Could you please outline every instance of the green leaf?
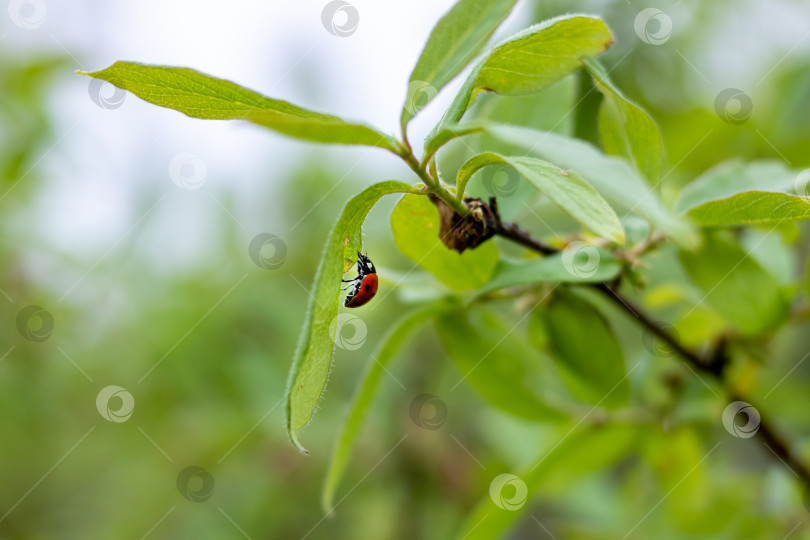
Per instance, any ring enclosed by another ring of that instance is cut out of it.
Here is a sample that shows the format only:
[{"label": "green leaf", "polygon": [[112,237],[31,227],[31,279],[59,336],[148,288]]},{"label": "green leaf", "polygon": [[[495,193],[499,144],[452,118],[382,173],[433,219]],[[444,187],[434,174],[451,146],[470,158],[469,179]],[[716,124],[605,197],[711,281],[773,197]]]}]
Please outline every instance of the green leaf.
[{"label": "green leaf", "polygon": [[395,356],[401,349],[406,338],[421,324],[448,308],[448,304],[435,304],[406,315],[392,326],[387,335],[383,337],[377,350],[370,357],[364,374],[358,383],[352,402],[349,407],[347,416],[337,440],[329,466],[322,493],[322,505],[325,512],[330,513],[333,508],[334,496],[354,445],[366,419],[383,374]]},{"label": "green leaf", "polygon": [[606,153],[627,157],[648,181],[657,182],[659,177],[663,150],[663,141],[657,124],[643,109],[628,100],[609,78],[607,73],[596,59],[586,58],[583,62],[593,78],[595,84],[605,97],[599,111],[599,135]]},{"label": "green leaf", "polygon": [[548,87],[581,66],[582,59],[602,53],[613,44],[613,36],[603,21],[597,17],[581,15],[567,15],[538,24],[519,33],[493,48],[476,74],[474,91],[491,91],[504,95],[523,95],[537,92]]},{"label": "green leaf", "polygon": [[777,326],[787,316],[789,305],[781,293],[779,282],[761,266],[725,231],[715,231],[707,235],[701,248],[694,252],[680,251],[680,260],[689,277],[702,292],[702,298],[698,304],[707,304],[733,327],[746,334],[756,334],[765,332]]},{"label": "green leaf", "polygon": [[[401,122],[403,128],[412,117],[422,108],[449,82],[460,73],[483,48],[495,30],[511,11],[517,0],[460,0],[440,20],[434,28],[409,80],[409,91],[402,111]],[[425,99],[416,102],[421,96]]]},{"label": "green leaf", "polygon": [[804,220],[810,218],[810,198],[777,192],[755,191],[746,191],[724,199],[708,201],[690,209],[687,214],[699,224],[705,226],[730,226],[744,224],[778,224],[784,222]]},{"label": "green leaf", "polygon": [[467,182],[474,173],[484,167],[495,164],[510,165],[536,188],[545,194],[561,208],[588,229],[598,235],[620,244],[624,244],[625,236],[621,223],[612,208],[590,184],[574,172],[562,169],[552,163],[529,157],[505,157],[489,151],[472,157],[458,170],[457,191],[459,198],[463,197],[464,190]]},{"label": "green leaf", "polygon": [[485,399],[498,409],[521,418],[538,421],[558,419],[563,416],[556,407],[549,404],[549,390],[544,387],[544,371],[541,367],[539,353],[513,329],[513,325],[504,325],[503,318],[480,306],[476,311],[460,310],[442,314],[435,319],[435,326],[445,350],[459,368],[464,382],[470,385]]},{"label": "green leaf", "polygon": [[[583,59],[604,52],[613,42],[613,36],[603,21],[597,17],[581,15],[567,15],[540,23],[521,32],[494,47],[487,56],[478,63],[458,94],[434,133],[438,133],[444,126],[458,123],[477,95],[482,92],[493,92],[503,95],[516,96],[538,92],[550,86],[580,67]],[[428,145],[434,134],[428,137]]]},{"label": "green leaf", "polygon": [[590,144],[562,135],[520,127],[489,124],[485,126],[486,131],[499,139],[557,164],[562,167],[576,171],[618,210],[623,210],[628,214],[634,213],[647,219],[656,227],[682,246],[696,247],[700,239],[690,225],[671,213],[663,204],[654,189],[649,186],[627,162],[616,157],[606,155]]},{"label": "green leaf", "polygon": [[[630,425],[610,425],[606,426],[589,426],[570,429],[566,425],[550,443],[551,448],[544,450],[530,467],[518,472],[517,476],[526,486],[527,498],[521,509],[505,509],[502,502],[496,503],[492,497],[492,484],[479,488],[483,494],[479,502],[465,519],[456,536],[457,540],[495,540],[506,538],[505,534],[518,519],[526,519],[531,505],[530,499],[551,482],[572,485],[579,479],[593,472],[610,466],[628,454],[635,446],[639,437],[639,427]],[[511,492],[493,493],[502,497],[513,497],[517,490],[513,487]],[[522,502],[511,498],[517,505]]]},{"label": "green leaf", "polygon": [[627,379],[623,353],[615,335],[606,319],[592,304],[569,291],[557,289],[551,302],[542,314],[549,339],[549,348],[566,382],[575,395],[588,402],[613,408],[624,404],[629,396],[629,385]]},{"label": "green leaf", "polygon": [[387,181],[371,186],[349,201],[329,236],[311,289],[309,305],[288,379],[287,395],[287,428],[290,439],[299,450],[308,453],[298,440],[298,434],[309,423],[324,392],[332,361],[336,327],[333,323],[338,315],[342,274],[350,268],[357,252],[362,248],[362,225],[369,211],[383,195],[395,193],[413,193],[418,191],[408,185],[395,181]]},{"label": "green leaf", "polygon": [[134,94],[148,102],[176,110],[194,118],[236,120],[247,120],[292,137],[318,142],[375,146],[398,153],[398,144],[393,138],[365,125],[347,122],[335,116],[310,111],[283,101],[270,98],[226,80],[215,78],[192,69],[149,65],[120,61],[101,71],[79,73],[107,81]]},{"label": "green leaf", "polygon": [[597,283],[610,281],[618,275],[621,269],[620,263],[608,251],[581,242],[577,245],[572,245],[572,249],[565,252],[527,260],[517,260],[501,259],[492,277],[483,287],[478,290],[478,294],[484,294],[494,290],[523,285],[545,282]]},{"label": "green leaf", "polygon": [[733,195],[748,191],[769,191],[784,192],[793,190],[797,176],[780,162],[767,160],[747,163],[737,160],[732,160],[720,164],[708,170],[682,190],[675,206],[678,212],[685,212],[709,201],[729,198]]},{"label": "green leaf", "polygon": [[441,282],[455,289],[462,290],[478,289],[491,277],[499,257],[497,248],[493,242],[486,242],[471,250],[466,250],[460,254],[445,247],[439,237],[440,221],[438,209],[425,196],[405,195],[393,210],[391,217],[391,226],[396,244],[403,253],[417,264],[432,274]]}]

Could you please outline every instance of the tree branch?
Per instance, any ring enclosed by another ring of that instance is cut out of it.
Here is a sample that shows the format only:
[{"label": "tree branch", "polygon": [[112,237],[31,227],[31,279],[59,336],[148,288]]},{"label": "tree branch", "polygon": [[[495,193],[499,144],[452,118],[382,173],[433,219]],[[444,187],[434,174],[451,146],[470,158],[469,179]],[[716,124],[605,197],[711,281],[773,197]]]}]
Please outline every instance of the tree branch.
[{"label": "tree branch", "polygon": [[[588,285],[606,296],[620,309],[627,313],[642,326],[669,346],[689,365],[699,371],[710,375],[722,386],[731,402],[736,401],[751,403],[750,398],[739,393],[733,388],[725,375],[725,368],[729,362],[724,341],[721,341],[711,355],[704,356],[682,345],[677,337],[672,334],[643,310],[625,297],[612,285],[605,283],[597,283]],[[805,485],[806,489],[810,489],[810,468],[798,457],[794,454],[786,440],[778,433],[770,420],[764,417],[758,407],[754,407],[760,414],[760,421],[756,435],[766,448],[771,456],[776,458],[792,472]],[[541,242],[513,223],[503,223],[498,213],[496,200],[492,198],[489,205],[492,211],[488,215],[493,216],[488,224],[496,235],[506,238],[543,255],[558,254],[558,250]]]}]

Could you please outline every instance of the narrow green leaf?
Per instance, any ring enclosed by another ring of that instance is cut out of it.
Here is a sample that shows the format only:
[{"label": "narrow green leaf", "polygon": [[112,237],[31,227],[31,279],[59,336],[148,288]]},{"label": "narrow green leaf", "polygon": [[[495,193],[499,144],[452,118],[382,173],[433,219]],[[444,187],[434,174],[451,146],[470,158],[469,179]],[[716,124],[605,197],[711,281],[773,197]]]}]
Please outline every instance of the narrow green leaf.
[{"label": "narrow green leaf", "polygon": [[287,428],[290,439],[301,452],[308,453],[298,440],[298,435],[311,419],[324,392],[332,361],[335,333],[334,321],[338,313],[342,274],[348,270],[362,245],[361,233],[363,221],[370,210],[383,195],[395,193],[414,193],[418,191],[407,184],[395,181],[387,181],[371,186],[349,201],[329,236],[310,293],[309,305],[288,379],[287,398]]},{"label": "narrow green leaf", "polygon": [[439,237],[440,220],[437,208],[425,196],[405,195],[393,210],[391,217],[391,226],[396,244],[403,253],[421,267],[431,273],[441,282],[457,290],[478,289],[491,277],[499,257],[497,248],[493,242],[487,242],[471,250],[466,250],[460,254],[445,247]]},{"label": "narrow green leaf", "polygon": [[730,226],[744,224],[776,224],[784,222],[804,220],[810,218],[810,198],[777,192],[755,191],[746,191],[724,199],[708,201],[690,209],[687,214],[699,224],[705,226]]},{"label": "narrow green leaf", "polygon": [[612,82],[601,64],[595,58],[585,58],[584,64],[593,78],[595,85],[605,96],[599,111],[599,132],[603,147],[608,154],[624,156],[629,159],[646,179],[654,183],[659,179],[663,149],[663,141],[657,124],[643,109],[628,100]]},{"label": "narrow green leaf", "polygon": [[266,127],[289,136],[317,142],[375,146],[397,153],[399,145],[393,138],[365,125],[347,122],[335,116],[310,111],[280,100],[270,98],[226,80],[215,78],[192,69],[149,65],[120,61],[101,71],[79,73],[107,81],[120,88],[124,89],[153,104],[173,109],[195,118],[209,119],[246,120]]},{"label": "narrow green leaf", "polygon": [[388,366],[402,347],[405,340],[418,326],[449,307],[446,303],[439,303],[418,310],[407,315],[394,324],[387,334],[382,339],[378,348],[370,357],[364,374],[358,383],[352,402],[349,406],[347,416],[336,442],[325,480],[322,495],[322,504],[324,511],[328,513],[332,511],[334,496],[350,456],[351,452],[366,419],[382,377]]},{"label": "narrow green leaf", "polygon": [[706,304],[721,316],[729,325],[746,334],[756,334],[765,332],[775,327],[788,315],[789,305],[781,292],[779,282],[752,258],[727,231],[716,231],[708,232],[701,248],[694,252],[680,251],[681,263],[694,284],[701,290],[702,298],[699,304]]},{"label": "narrow green leaf", "polygon": [[782,162],[769,160],[756,161],[747,163],[735,159],[720,164],[708,170],[682,190],[674,208],[679,212],[685,212],[709,201],[729,198],[733,195],[747,191],[768,191],[785,192],[794,190],[797,174],[786,167]]},{"label": "narrow green leaf", "polygon": [[582,15],[566,15],[535,25],[497,45],[475,67],[448,110],[445,116],[426,142],[429,147],[432,138],[444,127],[458,123],[477,95],[482,92],[493,92],[503,95],[516,96],[538,92],[550,86],[580,67],[583,59],[604,52],[613,42],[613,36],[603,21],[598,17]]},{"label": "narrow green leaf", "polygon": [[627,162],[616,157],[606,155],[590,144],[562,135],[520,127],[489,124],[484,127],[488,133],[503,141],[553,162],[562,167],[574,170],[606,198],[618,210],[624,210],[626,215],[634,213],[647,219],[656,227],[682,246],[689,247],[697,247],[700,239],[690,225],[671,213],[663,204],[654,189],[649,186]]},{"label": "narrow green leaf", "polygon": [[627,380],[623,353],[615,335],[606,319],[592,304],[569,291],[558,289],[551,303],[541,315],[545,322],[551,352],[566,382],[575,395],[588,402],[609,407],[616,407],[625,403],[629,395],[629,385]]},{"label": "narrow green leaf", "polygon": [[[465,519],[456,536],[457,540],[501,540],[518,519],[527,519],[532,497],[540,492],[552,482],[572,485],[579,479],[595,471],[611,466],[629,453],[637,444],[640,432],[637,426],[626,425],[588,426],[571,429],[566,426],[549,444],[550,449],[545,449],[529,467],[517,473],[517,481],[513,481],[511,491],[499,490],[491,484],[480,488],[482,495],[480,501]],[[526,486],[526,498],[522,501],[516,498],[518,486],[521,482]],[[503,499],[515,506],[505,507]],[[493,499],[493,494],[498,500]]]},{"label": "narrow green leaf", "polygon": [[496,29],[511,11],[517,0],[459,0],[439,21],[434,28],[409,80],[409,91],[402,111],[401,122],[403,127],[422,108],[449,82],[460,73],[483,48]]},{"label": "narrow green leaf", "polygon": [[536,188],[545,194],[561,208],[588,229],[596,234],[620,244],[624,244],[625,236],[621,223],[612,208],[590,184],[574,172],[562,169],[552,163],[529,157],[507,157],[491,152],[486,152],[472,157],[459,169],[457,183],[457,193],[462,197],[467,182],[474,173],[484,167],[495,164],[510,165]]},{"label": "narrow green leaf", "polygon": [[621,269],[620,263],[608,251],[581,242],[581,245],[573,246],[571,251],[527,260],[517,260],[501,259],[492,277],[483,287],[478,290],[478,294],[484,294],[491,291],[521,285],[533,284],[543,282],[598,283],[610,281],[618,275]]},{"label": "narrow green leaf", "polygon": [[470,385],[485,399],[498,409],[521,418],[538,421],[558,419],[563,416],[556,407],[548,403],[549,391],[544,384],[548,379],[540,365],[541,355],[516,332],[510,334],[510,328],[496,315],[482,306],[474,311],[459,310],[439,315],[435,321],[436,328],[445,350],[459,368],[464,382]]}]

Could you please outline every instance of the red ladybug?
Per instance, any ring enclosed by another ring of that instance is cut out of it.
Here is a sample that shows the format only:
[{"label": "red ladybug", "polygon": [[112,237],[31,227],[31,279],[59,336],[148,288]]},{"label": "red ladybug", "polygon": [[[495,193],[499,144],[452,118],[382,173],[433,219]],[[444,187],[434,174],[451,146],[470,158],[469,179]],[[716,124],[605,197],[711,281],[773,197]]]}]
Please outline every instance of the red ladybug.
[{"label": "red ladybug", "polygon": [[354,279],[342,281],[349,284],[346,288],[351,288],[345,299],[344,306],[352,308],[364,305],[370,301],[376,294],[378,287],[378,279],[374,265],[369,258],[358,251],[358,258],[357,262],[358,274]]}]

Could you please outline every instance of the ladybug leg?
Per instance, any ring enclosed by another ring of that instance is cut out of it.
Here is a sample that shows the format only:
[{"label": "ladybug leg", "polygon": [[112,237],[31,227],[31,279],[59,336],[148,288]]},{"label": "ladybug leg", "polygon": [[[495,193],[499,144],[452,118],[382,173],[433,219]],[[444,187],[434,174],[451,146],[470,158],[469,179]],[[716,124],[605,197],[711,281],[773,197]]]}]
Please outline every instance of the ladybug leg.
[{"label": "ladybug leg", "polygon": [[358,285],[358,280],[356,277],[355,279],[349,280],[342,280],[343,283],[347,283],[347,285],[346,286],[341,288],[341,290],[345,290],[354,287],[356,288]]}]

